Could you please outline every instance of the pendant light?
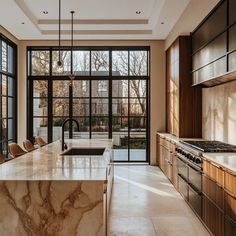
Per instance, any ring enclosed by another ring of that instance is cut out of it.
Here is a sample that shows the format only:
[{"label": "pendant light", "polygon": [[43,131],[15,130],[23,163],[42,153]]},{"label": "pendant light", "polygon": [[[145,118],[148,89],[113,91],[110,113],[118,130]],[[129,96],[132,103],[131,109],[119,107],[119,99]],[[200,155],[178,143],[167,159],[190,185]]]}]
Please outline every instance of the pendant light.
[{"label": "pendant light", "polygon": [[[75,12],[73,11],[69,12],[71,13],[71,59],[73,56],[73,20],[74,20],[73,16]],[[69,75],[70,80],[70,84],[68,85],[73,86],[73,82],[75,78],[75,75],[73,74],[73,70],[70,76]]]},{"label": "pendant light", "polygon": [[59,0],[59,48],[58,59],[57,63],[58,67],[62,67],[61,54],[61,0]]}]

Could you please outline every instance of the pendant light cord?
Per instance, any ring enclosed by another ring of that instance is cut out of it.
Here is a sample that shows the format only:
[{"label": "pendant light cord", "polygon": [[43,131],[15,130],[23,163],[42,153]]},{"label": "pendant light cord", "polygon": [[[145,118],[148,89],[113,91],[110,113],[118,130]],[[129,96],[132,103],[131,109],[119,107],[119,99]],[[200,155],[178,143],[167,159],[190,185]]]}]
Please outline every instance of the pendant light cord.
[{"label": "pendant light cord", "polygon": [[61,0],[59,0],[59,58],[58,62],[61,62]]},{"label": "pendant light cord", "polygon": [[74,31],[73,26],[73,19],[74,21],[73,14],[76,12],[72,11],[70,12],[71,14],[71,54],[73,50],[73,29]]}]

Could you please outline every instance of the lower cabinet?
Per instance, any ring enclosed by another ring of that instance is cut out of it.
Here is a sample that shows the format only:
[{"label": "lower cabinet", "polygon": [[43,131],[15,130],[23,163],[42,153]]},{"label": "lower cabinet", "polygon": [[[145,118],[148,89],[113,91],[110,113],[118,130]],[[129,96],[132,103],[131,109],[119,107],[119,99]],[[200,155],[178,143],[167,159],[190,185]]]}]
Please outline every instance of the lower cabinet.
[{"label": "lower cabinet", "polygon": [[175,187],[176,189],[178,185],[178,172],[177,159],[175,155],[175,144],[166,139],[163,138],[158,135],[157,136],[157,162],[160,168],[163,172],[165,174]]},{"label": "lower cabinet", "polygon": [[236,223],[226,216],[225,218],[224,225],[224,236],[235,236],[236,234]]},{"label": "lower cabinet", "polygon": [[218,208],[215,204],[204,195],[203,196],[203,211],[202,218],[204,222],[214,236],[223,236],[224,234],[224,215],[223,211]]}]

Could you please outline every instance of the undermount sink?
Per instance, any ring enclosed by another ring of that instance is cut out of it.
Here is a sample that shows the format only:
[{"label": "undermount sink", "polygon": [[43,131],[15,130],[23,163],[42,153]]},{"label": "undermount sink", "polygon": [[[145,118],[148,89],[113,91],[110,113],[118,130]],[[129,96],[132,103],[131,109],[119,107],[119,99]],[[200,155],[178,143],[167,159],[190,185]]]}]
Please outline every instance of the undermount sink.
[{"label": "undermount sink", "polygon": [[105,150],[105,148],[73,148],[69,149],[63,152],[61,155],[75,155],[84,156],[84,155],[88,156],[103,155],[103,154]]}]

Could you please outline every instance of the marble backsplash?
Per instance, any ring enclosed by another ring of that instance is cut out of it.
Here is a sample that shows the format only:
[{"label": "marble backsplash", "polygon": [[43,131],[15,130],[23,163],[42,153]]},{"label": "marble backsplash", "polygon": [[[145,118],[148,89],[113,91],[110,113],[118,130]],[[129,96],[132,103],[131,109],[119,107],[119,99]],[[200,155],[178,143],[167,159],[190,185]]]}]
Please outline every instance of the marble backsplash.
[{"label": "marble backsplash", "polygon": [[204,139],[221,141],[236,145],[236,81],[232,82],[210,88],[203,89],[203,103],[202,132]]}]

